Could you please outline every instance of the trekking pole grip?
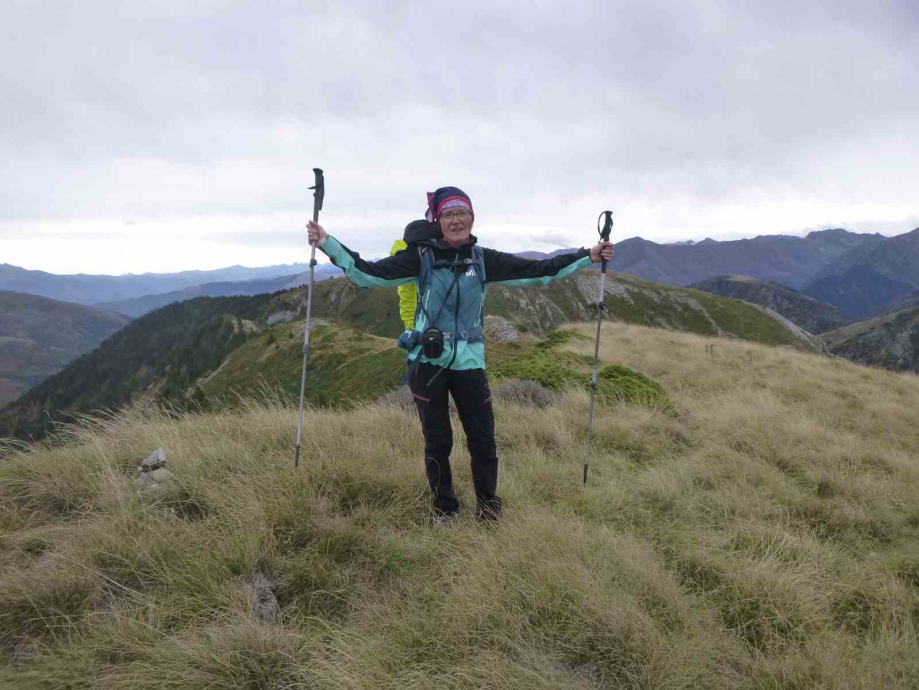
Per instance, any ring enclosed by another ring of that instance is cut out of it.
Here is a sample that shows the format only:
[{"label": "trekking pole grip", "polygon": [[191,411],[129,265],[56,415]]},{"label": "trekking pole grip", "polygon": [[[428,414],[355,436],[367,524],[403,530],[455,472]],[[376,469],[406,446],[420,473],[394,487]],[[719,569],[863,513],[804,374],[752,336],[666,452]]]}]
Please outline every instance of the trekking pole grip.
[{"label": "trekking pole grip", "polygon": [[314,191],[313,223],[318,223],[319,211],[322,209],[324,197],[324,177],[323,170],[315,167],[313,170],[315,177],[315,186],[308,188]]},{"label": "trekking pole grip", "polygon": [[[598,218],[598,230],[601,241],[609,241],[611,232],[613,226],[612,211],[608,210],[602,212]],[[606,273],[607,267],[607,261],[603,260],[601,264],[601,273]]]}]

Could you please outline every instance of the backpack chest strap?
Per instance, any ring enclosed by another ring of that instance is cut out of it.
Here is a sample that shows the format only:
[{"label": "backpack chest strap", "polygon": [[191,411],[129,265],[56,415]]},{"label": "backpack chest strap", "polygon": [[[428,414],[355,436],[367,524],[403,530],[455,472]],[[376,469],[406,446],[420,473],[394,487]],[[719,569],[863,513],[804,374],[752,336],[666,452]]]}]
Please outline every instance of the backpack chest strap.
[{"label": "backpack chest strap", "polygon": [[[484,342],[484,334],[482,328],[478,327],[456,333],[450,332],[442,332],[443,341],[456,342],[464,340],[469,343]],[[397,342],[397,346],[410,352],[421,342],[422,332],[414,329],[403,331]]]},{"label": "backpack chest strap", "polygon": [[465,340],[469,342],[478,342],[483,340],[483,332],[482,328],[477,327],[455,333],[447,332],[442,333],[445,341],[449,340],[454,341]]}]

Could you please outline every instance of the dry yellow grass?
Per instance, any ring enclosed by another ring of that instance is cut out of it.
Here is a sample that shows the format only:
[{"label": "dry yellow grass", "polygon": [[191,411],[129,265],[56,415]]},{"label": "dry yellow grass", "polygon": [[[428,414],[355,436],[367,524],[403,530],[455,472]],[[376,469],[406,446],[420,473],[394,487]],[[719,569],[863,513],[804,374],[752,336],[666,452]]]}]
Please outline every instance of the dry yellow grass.
[{"label": "dry yellow grass", "polygon": [[[291,468],[297,411],[270,396],[219,415],[174,417],[146,407],[70,430],[51,446],[9,451],[0,461],[0,687],[53,688],[912,688],[919,686],[919,461],[919,379],[787,350],[608,323],[602,335],[601,359],[639,370],[664,386],[676,412],[630,406],[600,407],[595,415],[589,486],[581,487],[588,396],[570,391],[553,407],[498,404],[497,429],[506,515],[497,530],[479,526],[467,515],[449,530],[429,524],[418,421],[399,407],[376,404],[345,412],[307,410],[300,470]],[[132,484],[136,462],[161,445],[179,482],[165,494],[139,495]],[[271,582],[281,617],[265,623],[251,611],[251,579],[257,572]],[[461,500],[472,502],[470,473],[461,440],[453,454]],[[572,339],[567,347],[592,356],[593,342]],[[593,338],[591,325],[572,327]]]}]

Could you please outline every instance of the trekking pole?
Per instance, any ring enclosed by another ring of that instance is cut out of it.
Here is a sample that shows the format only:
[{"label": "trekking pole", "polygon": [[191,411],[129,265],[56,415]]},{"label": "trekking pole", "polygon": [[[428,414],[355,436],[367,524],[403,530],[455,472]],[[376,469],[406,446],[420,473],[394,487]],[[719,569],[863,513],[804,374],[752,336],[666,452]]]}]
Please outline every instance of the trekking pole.
[{"label": "trekking pole", "polygon": [[[583,470],[583,483],[586,487],[587,482],[592,419],[597,383],[597,375],[600,333],[602,315],[605,308],[604,300],[605,294],[605,278],[607,267],[607,261],[603,260],[601,266],[601,273],[600,290],[598,304],[598,315],[592,376],[587,435],[585,450],[585,458]],[[608,210],[601,213],[598,219],[598,231],[600,235],[601,241],[609,241],[611,230],[613,225],[612,212]]]},{"label": "trekking pole", "polygon": [[[301,435],[305,386],[309,347],[311,306],[313,290],[314,268],[317,263],[315,259],[316,243],[311,243],[311,253],[305,328],[303,351],[303,358],[300,393],[294,468],[298,468],[301,443]],[[319,212],[322,208],[324,193],[324,181],[323,170],[314,167],[315,181],[315,186],[308,188],[314,190],[313,222],[318,224]]]}]

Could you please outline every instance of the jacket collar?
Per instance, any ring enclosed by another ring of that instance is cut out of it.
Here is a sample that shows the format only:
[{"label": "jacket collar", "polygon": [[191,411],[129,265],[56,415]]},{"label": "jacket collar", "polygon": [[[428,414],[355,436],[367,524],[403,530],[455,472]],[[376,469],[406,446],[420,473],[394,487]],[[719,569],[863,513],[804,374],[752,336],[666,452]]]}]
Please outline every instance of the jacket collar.
[{"label": "jacket collar", "polygon": [[429,245],[438,250],[458,252],[464,253],[471,250],[471,247],[477,243],[477,239],[474,235],[470,235],[469,240],[464,244],[457,247],[450,245],[447,241],[442,238],[433,239],[428,242]]}]

